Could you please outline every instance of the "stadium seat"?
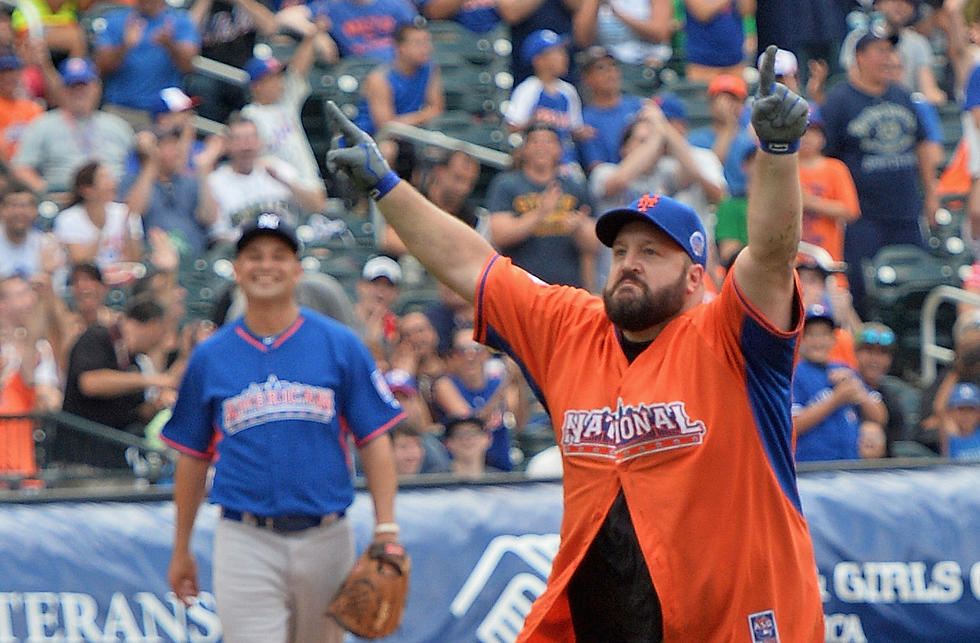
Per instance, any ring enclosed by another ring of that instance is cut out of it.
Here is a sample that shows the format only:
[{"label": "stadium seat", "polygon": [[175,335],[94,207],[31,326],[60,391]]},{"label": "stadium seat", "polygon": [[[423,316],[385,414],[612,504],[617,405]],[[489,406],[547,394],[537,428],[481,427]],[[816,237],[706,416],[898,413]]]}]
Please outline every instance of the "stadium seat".
[{"label": "stadium seat", "polygon": [[[863,274],[869,306],[869,318],[885,323],[895,331],[897,339],[893,371],[913,377],[919,371],[921,349],[920,318],[923,301],[932,289],[941,285],[959,286],[960,280],[956,265],[947,257],[939,256],[917,246],[903,244],[883,247],[870,261],[864,261]],[[936,323],[937,339],[941,344],[951,345],[950,333],[955,316],[955,307],[943,304],[938,310]]]},{"label": "stadium seat", "polygon": [[468,112],[460,110],[447,110],[440,115],[432,119],[426,124],[425,129],[442,132],[449,136],[455,136],[460,132],[465,131],[475,123],[473,115]]},{"label": "stadium seat", "polygon": [[677,95],[688,104],[696,100],[707,101],[707,85],[704,83],[686,80],[687,79],[678,79],[671,82],[663,82],[660,88],[663,91],[668,91]]},{"label": "stadium seat", "polygon": [[955,102],[951,102],[939,107],[940,122],[943,138],[943,144],[947,159],[952,154],[953,150],[962,137],[962,133],[961,110]]},{"label": "stadium seat", "polygon": [[691,130],[710,125],[712,120],[709,103],[706,98],[702,97],[690,97],[684,100],[688,111],[688,129]]},{"label": "stadium seat", "polygon": [[474,66],[484,66],[493,63],[498,57],[494,51],[492,35],[476,34],[454,21],[429,21],[427,28],[432,39],[434,56],[441,66],[446,66],[447,62],[459,57]]},{"label": "stadium seat", "polygon": [[966,214],[966,195],[947,195],[941,199],[940,206],[935,213],[935,223],[929,227],[928,245],[932,253],[947,258],[952,266],[957,268],[973,262],[972,253],[963,239]]},{"label": "stadium seat", "polygon": [[622,89],[624,93],[640,96],[645,98],[650,96],[660,87],[661,83],[658,71],[656,68],[640,64],[634,64],[620,63],[620,68],[622,80]]},{"label": "stadium seat", "polygon": [[331,66],[315,65],[310,73],[311,92],[314,96],[323,100],[333,100],[341,106],[356,104],[360,101],[360,86],[367,74],[381,63],[379,59],[367,57],[346,57]]}]

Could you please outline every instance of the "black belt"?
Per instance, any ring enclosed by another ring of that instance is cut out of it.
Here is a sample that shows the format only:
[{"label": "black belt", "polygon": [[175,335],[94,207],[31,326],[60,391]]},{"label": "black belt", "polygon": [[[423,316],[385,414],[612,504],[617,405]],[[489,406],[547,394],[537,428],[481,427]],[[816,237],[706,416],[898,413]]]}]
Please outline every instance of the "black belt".
[{"label": "black belt", "polygon": [[226,519],[250,525],[264,528],[279,533],[289,533],[296,532],[319,526],[327,526],[335,523],[344,517],[344,512],[337,512],[325,515],[295,515],[273,516],[261,516],[248,512],[243,512],[222,507],[221,516]]}]

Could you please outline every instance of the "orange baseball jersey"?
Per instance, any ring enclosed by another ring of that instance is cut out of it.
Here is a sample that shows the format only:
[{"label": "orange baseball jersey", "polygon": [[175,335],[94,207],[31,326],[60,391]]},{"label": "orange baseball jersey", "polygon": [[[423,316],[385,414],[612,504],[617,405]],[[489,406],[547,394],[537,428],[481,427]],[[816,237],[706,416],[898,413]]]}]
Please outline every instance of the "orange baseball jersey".
[{"label": "orange baseball jersey", "polygon": [[[773,328],[742,296],[730,276],[716,298],[674,318],[630,365],[600,298],[578,289],[547,285],[495,254],[486,263],[476,295],[477,340],[510,353],[520,363],[552,419],[564,464],[564,508],[560,544],[545,591],[534,603],[518,642],[574,642],[566,588],[621,487],[663,612],[664,641],[781,641],[789,643],[824,641],[824,627],[815,560],[796,485],[790,405],[790,390],[799,326],[789,333]],[[797,319],[804,317],[797,297]]]}]

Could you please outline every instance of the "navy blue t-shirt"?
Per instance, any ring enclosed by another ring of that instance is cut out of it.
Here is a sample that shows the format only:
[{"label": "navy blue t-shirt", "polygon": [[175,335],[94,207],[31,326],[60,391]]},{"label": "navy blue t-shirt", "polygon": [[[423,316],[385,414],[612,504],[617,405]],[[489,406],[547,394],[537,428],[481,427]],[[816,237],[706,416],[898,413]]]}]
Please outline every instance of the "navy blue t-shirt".
[{"label": "navy blue t-shirt", "polygon": [[844,162],[850,171],[857,189],[862,217],[875,220],[917,220],[922,208],[918,171],[917,145],[927,138],[926,129],[907,91],[893,84],[880,96],[872,96],[858,90],[849,83],[841,83],[831,91],[821,112],[825,122],[826,147],[823,153]]},{"label": "navy blue t-shirt", "polygon": [[[511,258],[514,263],[546,282],[552,284],[561,284],[582,287],[581,254],[573,237],[568,234],[565,219],[571,212],[589,204],[587,193],[584,186],[568,178],[557,177],[563,193],[555,210],[544,215],[532,234],[525,240],[514,245],[500,248],[502,254]],[[486,202],[490,213],[508,211],[518,218],[539,206],[542,194],[548,186],[533,183],[520,170],[497,174],[489,185]]]}]

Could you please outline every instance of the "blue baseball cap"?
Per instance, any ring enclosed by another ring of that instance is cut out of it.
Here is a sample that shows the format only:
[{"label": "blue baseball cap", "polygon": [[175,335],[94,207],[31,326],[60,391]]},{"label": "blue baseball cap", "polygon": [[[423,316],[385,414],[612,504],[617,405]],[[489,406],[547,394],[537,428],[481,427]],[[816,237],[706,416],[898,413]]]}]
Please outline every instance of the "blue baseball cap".
[{"label": "blue baseball cap", "polygon": [[621,228],[626,224],[633,221],[644,221],[652,224],[668,235],[687,253],[694,263],[706,266],[707,236],[701,219],[691,207],[667,196],[645,194],[626,207],[609,210],[600,216],[596,223],[596,235],[604,245],[611,247]]},{"label": "blue baseball cap", "polygon": [[548,49],[555,47],[565,47],[569,40],[568,36],[561,36],[552,30],[548,29],[542,29],[533,32],[523,41],[520,51],[521,58],[526,64],[530,64],[537,55]]},{"label": "blue baseball cap", "polygon": [[24,66],[21,58],[14,54],[6,54],[4,55],[0,55],[0,71],[20,70]]},{"label": "blue baseball cap", "polygon": [[810,102],[809,107],[809,114],[808,127],[815,127],[824,130],[825,128],[825,122],[821,114],[819,106],[815,102]]},{"label": "blue baseball cap", "polygon": [[674,119],[687,120],[687,109],[686,105],[678,95],[670,92],[664,92],[653,97],[653,101],[659,106],[664,115],[668,120]]},{"label": "blue baseball cap", "polygon": [[59,67],[59,71],[65,84],[69,86],[80,84],[89,83],[99,78],[99,75],[93,62],[89,58],[75,57],[64,60]]},{"label": "blue baseball cap", "polygon": [[967,407],[976,408],[980,408],[980,388],[971,383],[965,382],[960,382],[954,388],[947,404],[947,408],[962,408]]},{"label": "blue baseball cap", "polygon": [[284,68],[281,62],[273,57],[262,58],[254,57],[245,63],[244,70],[248,73],[251,83],[256,82],[269,75],[281,72]]},{"label": "blue baseball cap", "polygon": [[805,323],[815,320],[822,320],[827,322],[833,327],[837,326],[836,321],[833,316],[832,311],[828,307],[821,304],[815,304],[806,308],[804,319]]}]

